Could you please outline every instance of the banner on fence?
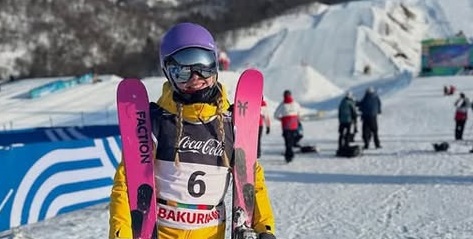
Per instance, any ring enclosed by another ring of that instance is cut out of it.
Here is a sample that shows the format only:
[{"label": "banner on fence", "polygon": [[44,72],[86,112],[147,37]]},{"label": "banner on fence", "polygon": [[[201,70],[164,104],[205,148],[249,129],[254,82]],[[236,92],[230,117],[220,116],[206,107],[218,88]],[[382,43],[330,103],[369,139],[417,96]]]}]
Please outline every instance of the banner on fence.
[{"label": "banner on fence", "polygon": [[30,144],[18,147],[11,147],[0,149],[1,166],[0,171],[0,231],[26,224],[37,222],[64,213],[72,211],[109,200],[110,190],[113,183],[113,176],[121,156],[121,143],[118,135],[107,138],[52,142]]},{"label": "banner on fence", "polygon": [[120,134],[118,125],[99,125],[95,126],[81,126],[59,127],[42,127],[18,130],[0,131],[0,146],[9,146],[15,144],[27,144],[43,142],[68,141],[73,140],[81,140],[95,138],[102,138],[110,136],[118,135]]}]

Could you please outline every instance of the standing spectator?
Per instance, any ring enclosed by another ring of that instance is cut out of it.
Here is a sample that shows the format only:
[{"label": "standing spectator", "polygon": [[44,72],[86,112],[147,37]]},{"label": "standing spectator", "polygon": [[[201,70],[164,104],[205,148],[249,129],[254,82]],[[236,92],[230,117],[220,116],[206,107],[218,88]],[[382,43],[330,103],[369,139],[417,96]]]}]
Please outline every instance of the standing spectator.
[{"label": "standing spectator", "polygon": [[460,97],[456,100],[454,106],[455,104],[456,109],[455,116],[456,127],[455,128],[455,139],[458,140],[462,140],[464,128],[465,124],[467,120],[467,116],[468,110],[470,106],[470,102],[463,92],[460,92]]},{"label": "standing spectator", "polygon": [[449,90],[449,95],[453,95],[455,93],[456,89],[457,88],[453,85],[450,85]]},{"label": "standing spectator", "polygon": [[352,122],[352,124],[349,133],[349,142],[355,142],[355,138],[357,133],[358,133],[358,120],[359,112],[356,101],[357,102],[356,98],[355,98],[352,94],[351,99],[355,107],[355,116]]},{"label": "standing spectator", "polygon": [[362,126],[362,136],[364,143],[364,149],[368,149],[371,138],[373,136],[376,149],[377,148],[381,148],[381,146],[378,134],[378,128],[377,115],[381,113],[381,102],[379,97],[375,91],[374,87],[369,87],[366,92],[363,98],[359,103],[359,108],[361,112]]},{"label": "standing spectator", "polygon": [[450,95],[456,94],[455,93],[456,89],[457,89],[454,85],[450,85]]},{"label": "standing spectator", "polygon": [[257,158],[260,158],[261,154],[261,139],[264,127],[265,126],[266,126],[266,130],[265,133],[268,134],[270,133],[270,119],[267,107],[267,104],[263,97],[261,105],[261,111],[259,123],[258,143],[257,152]]},{"label": "standing spectator", "polygon": [[355,102],[353,98],[353,94],[349,91],[339,104],[338,112],[339,126],[338,132],[339,130],[338,147],[340,149],[349,146],[351,135],[351,129],[354,124],[356,129],[356,118],[357,116]]},{"label": "standing spectator", "polygon": [[221,50],[220,50],[218,54],[219,69],[222,70],[229,70],[230,63],[230,59],[225,51]]},{"label": "standing spectator", "polygon": [[446,84],[443,88],[444,94],[445,96],[449,95],[450,91],[448,86],[447,88]]},{"label": "standing spectator", "polygon": [[285,159],[287,163],[291,162],[294,156],[293,148],[294,144],[294,135],[295,135],[299,125],[298,123],[299,121],[300,107],[299,103],[294,100],[290,91],[286,89],[283,94],[283,101],[278,106],[274,114],[274,118],[280,120],[283,132],[283,136],[285,143]]}]

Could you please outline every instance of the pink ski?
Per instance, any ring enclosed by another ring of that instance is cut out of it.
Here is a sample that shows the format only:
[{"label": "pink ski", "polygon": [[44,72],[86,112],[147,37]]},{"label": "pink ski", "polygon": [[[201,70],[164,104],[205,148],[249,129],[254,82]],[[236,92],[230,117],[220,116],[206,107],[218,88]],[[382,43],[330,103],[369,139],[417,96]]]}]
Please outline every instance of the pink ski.
[{"label": "pink ski", "polygon": [[255,207],[255,195],[254,191],[255,173],[255,165],[257,158],[257,147],[258,127],[263,89],[263,76],[258,70],[252,69],[248,69],[242,73],[238,82],[235,97],[233,113],[233,117],[235,128],[235,162],[233,168],[233,182],[232,239],[242,239],[257,238],[257,235],[252,228],[254,207]]},{"label": "pink ski", "polygon": [[151,136],[151,127],[149,111],[149,102],[146,89],[140,79],[124,79],[119,83],[117,91],[117,105],[124,163],[132,223],[133,239],[156,239],[156,199],[154,175],[153,144]]}]

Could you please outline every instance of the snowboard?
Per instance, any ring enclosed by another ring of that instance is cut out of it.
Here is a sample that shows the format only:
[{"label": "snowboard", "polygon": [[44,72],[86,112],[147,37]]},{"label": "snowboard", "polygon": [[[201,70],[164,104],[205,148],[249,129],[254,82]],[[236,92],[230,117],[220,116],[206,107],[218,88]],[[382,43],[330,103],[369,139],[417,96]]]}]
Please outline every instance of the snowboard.
[{"label": "snowboard", "polygon": [[314,145],[306,145],[304,146],[300,146],[298,150],[294,150],[294,153],[302,154],[313,153],[318,153],[319,151],[319,149]]},{"label": "snowboard", "polygon": [[234,100],[233,117],[233,121],[235,128],[235,143],[234,141],[235,153],[234,164],[232,169],[233,179],[232,228],[232,239],[255,239],[259,236],[252,228],[255,203],[255,194],[254,190],[255,176],[255,166],[257,159],[257,147],[258,129],[263,89],[263,75],[258,70],[252,69],[248,69],[242,73],[237,84]]},{"label": "snowboard", "polygon": [[350,158],[360,156],[362,153],[362,149],[360,145],[351,145],[349,146],[348,146],[337,149],[336,154],[337,157],[343,157]]},{"label": "snowboard", "polygon": [[156,199],[154,175],[154,171],[153,142],[151,136],[152,132],[149,113],[149,102],[147,92],[143,83],[138,79],[124,79],[119,83],[117,91],[117,103],[118,119],[122,145],[123,162],[126,174],[126,183],[132,223],[133,239],[147,239],[156,238],[156,224],[157,220],[156,207]]}]

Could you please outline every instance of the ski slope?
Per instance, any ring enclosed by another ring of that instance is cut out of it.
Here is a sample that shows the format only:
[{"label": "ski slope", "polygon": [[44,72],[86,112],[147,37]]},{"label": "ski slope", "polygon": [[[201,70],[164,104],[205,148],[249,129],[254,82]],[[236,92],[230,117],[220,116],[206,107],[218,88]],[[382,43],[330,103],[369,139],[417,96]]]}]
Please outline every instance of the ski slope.
[{"label": "ski slope", "polygon": [[[317,154],[298,154],[292,164],[285,164],[282,154],[284,146],[279,123],[273,120],[270,134],[263,137],[263,155],[260,160],[266,171],[266,179],[276,220],[276,231],[278,238],[296,239],[329,238],[337,239],[368,238],[471,238],[473,227],[473,207],[470,200],[473,195],[473,168],[469,151],[472,147],[473,132],[471,123],[467,122],[464,141],[454,141],[454,102],[457,96],[443,96],[443,85],[452,84],[469,96],[473,96],[472,76],[457,77],[417,78],[406,88],[383,98],[383,112],[379,120],[382,149],[371,149],[364,151],[363,156],[350,159],[336,158],[338,120],[334,118],[304,122],[305,134],[302,144],[316,144],[321,152]],[[46,221],[18,228],[13,238],[47,239],[52,238],[106,238],[108,231],[108,216],[107,205],[103,204],[91,208],[59,216]],[[449,141],[450,151],[438,153],[433,151],[432,143]],[[98,90],[89,96],[100,100],[106,90]],[[154,87],[158,82],[149,79],[146,84],[150,88]],[[65,97],[62,104],[68,105],[69,100]],[[361,143],[359,134],[356,143]]]}]

